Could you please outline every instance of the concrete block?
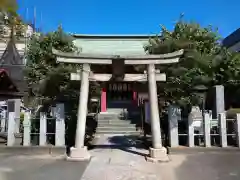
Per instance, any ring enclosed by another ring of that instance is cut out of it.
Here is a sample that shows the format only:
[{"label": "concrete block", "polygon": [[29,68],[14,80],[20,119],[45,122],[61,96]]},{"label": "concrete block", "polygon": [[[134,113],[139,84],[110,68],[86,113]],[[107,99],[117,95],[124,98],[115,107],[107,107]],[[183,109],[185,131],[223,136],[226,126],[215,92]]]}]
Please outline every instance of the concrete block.
[{"label": "concrete block", "polygon": [[149,156],[147,157],[146,158],[147,161],[152,162],[166,162],[170,161],[170,160],[167,154],[167,149],[164,147],[158,149],[150,148],[149,151]]},{"label": "concrete block", "polygon": [[70,150],[70,156],[68,156],[67,155],[66,160],[71,161],[86,161],[90,160],[91,156],[86,146],[85,146],[81,148],[76,148],[72,147]]}]

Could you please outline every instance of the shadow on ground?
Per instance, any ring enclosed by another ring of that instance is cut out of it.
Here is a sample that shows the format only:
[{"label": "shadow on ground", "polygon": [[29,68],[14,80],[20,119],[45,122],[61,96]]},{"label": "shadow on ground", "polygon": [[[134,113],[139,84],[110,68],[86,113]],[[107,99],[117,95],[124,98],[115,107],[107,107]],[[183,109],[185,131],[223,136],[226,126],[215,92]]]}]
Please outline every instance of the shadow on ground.
[{"label": "shadow on ground", "polygon": [[[106,139],[98,139],[88,148],[91,149],[119,149],[126,152],[136,154],[142,156],[146,156],[147,154],[140,151],[138,150],[146,150],[146,148],[144,145],[143,140],[141,137],[133,135],[114,135],[116,136],[107,137],[103,137]],[[103,138],[102,136],[101,138]]]}]

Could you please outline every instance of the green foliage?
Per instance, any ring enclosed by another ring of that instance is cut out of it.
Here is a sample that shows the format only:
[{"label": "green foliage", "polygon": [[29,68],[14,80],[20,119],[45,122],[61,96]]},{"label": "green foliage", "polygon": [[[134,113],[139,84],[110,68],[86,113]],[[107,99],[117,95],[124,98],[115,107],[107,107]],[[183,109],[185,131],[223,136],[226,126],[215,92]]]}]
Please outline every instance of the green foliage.
[{"label": "green foliage", "polygon": [[[76,70],[81,68],[81,66],[75,64],[57,63],[56,60],[56,56],[52,52],[52,48],[65,52],[76,52],[80,51],[74,46],[72,37],[66,34],[60,26],[56,31],[45,34],[41,34],[40,36],[36,35],[32,37],[28,46],[27,56],[26,79],[28,83],[29,89],[29,94],[30,98],[29,106],[35,107],[40,104],[43,105],[41,111],[47,112],[49,107],[52,106],[56,102],[63,102],[65,106],[66,128],[66,138],[67,144],[73,145],[75,141],[71,142],[74,138],[76,127],[77,115],[77,111],[79,94],[80,82],[75,82],[70,80],[70,73],[76,72]],[[92,95],[99,94],[100,90],[98,85],[90,82],[90,93],[89,98]],[[38,131],[39,127],[39,118],[35,118],[32,122],[33,126],[32,132]]]},{"label": "green foliage", "polygon": [[[27,56],[26,79],[28,83],[29,87],[29,96],[37,97],[41,101],[34,101],[36,98],[32,98],[32,102],[39,104],[39,102],[43,104],[52,101],[73,101],[70,103],[77,101],[79,94],[79,82],[70,81],[70,73],[76,72],[76,70],[81,68],[81,66],[76,64],[57,63],[55,55],[51,52],[53,48],[64,52],[79,52],[80,50],[74,45],[72,36],[65,33],[60,26],[56,31],[45,34],[37,35],[33,35],[28,46]],[[94,94],[99,91],[97,84],[90,83],[90,97],[92,93]],[[75,104],[73,108],[76,108]]]},{"label": "green foliage", "polygon": [[194,93],[194,87],[201,85],[210,88],[214,85],[218,84],[239,86],[240,72],[240,58],[239,54],[229,52],[227,49],[223,48],[219,42],[220,38],[216,30],[211,27],[202,27],[198,24],[193,22],[185,22],[182,18],[175,24],[175,28],[171,31],[167,30],[163,25],[162,28],[161,37],[157,36],[149,40],[149,44],[144,49],[150,54],[160,54],[172,52],[177,50],[184,49],[184,54],[180,59],[179,63],[162,67],[159,67],[161,71],[165,71],[167,76],[167,82],[160,85],[160,91],[164,91],[162,94],[167,100],[181,105],[194,104],[194,99],[196,96]]},{"label": "green foliage", "polygon": [[9,29],[10,27],[11,31],[14,31],[15,35],[16,38],[22,37],[24,32],[25,32],[27,26],[26,25],[19,15],[17,14],[18,6],[17,1],[15,0],[1,0],[0,3],[0,36],[5,35],[4,28],[8,27]]},{"label": "green foliage", "polygon": [[70,87],[71,83],[69,79],[70,72],[74,72],[74,70],[78,67],[67,64],[61,64],[56,62],[56,57],[52,52],[52,48],[58,49],[65,52],[71,52],[77,50],[72,41],[72,38],[64,33],[60,26],[57,31],[46,34],[41,34],[40,36],[36,35],[32,36],[32,37],[28,46],[26,76],[26,80],[28,81],[29,87],[31,91],[36,96],[43,99],[54,99]]},{"label": "green foliage", "polygon": [[0,3],[0,11],[8,12],[9,14],[15,16],[17,15],[18,5],[16,0],[1,0]]}]

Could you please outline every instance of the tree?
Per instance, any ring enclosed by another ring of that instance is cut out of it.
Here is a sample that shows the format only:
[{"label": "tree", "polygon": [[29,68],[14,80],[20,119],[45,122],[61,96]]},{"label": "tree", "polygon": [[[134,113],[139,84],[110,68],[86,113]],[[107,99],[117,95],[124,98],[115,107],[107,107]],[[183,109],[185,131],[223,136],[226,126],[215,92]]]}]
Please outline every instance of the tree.
[{"label": "tree", "polygon": [[61,64],[56,62],[56,58],[52,52],[52,48],[58,49],[65,52],[71,52],[77,50],[73,43],[71,37],[64,33],[60,26],[57,31],[39,35],[33,35],[28,46],[27,57],[26,79],[27,79],[29,86],[30,92],[32,92],[34,96],[36,96],[44,101],[49,99],[53,100],[57,98],[61,93],[69,88],[70,82],[68,81],[70,72],[74,71],[75,67],[71,65]]},{"label": "tree", "polygon": [[3,12],[10,14],[12,16],[17,16],[18,5],[16,0],[1,0],[0,3],[0,11]]},{"label": "tree", "polygon": [[205,86],[209,88],[217,84],[222,84],[226,85],[233,84],[238,84],[239,74],[239,67],[240,63],[239,59],[239,55],[230,52],[221,46],[220,41],[220,37],[217,31],[210,26],[206,27],[202,27],[198,24],[193,22],[184,22],[182,16],[179,21],[176,23],[173,31],[169,31],[163,25],[162,28],[161,37],[157,36],[149,40],[149,44],[145,48],[149,54],[159,54],[172,52],[180,49],[184,49],[184,55],[180,58],[180,62],[178,64],[161,67],[161,70],[166,72],[167,76],[167,82],[160,85],[162,94],[167,100],[181,105],[190,103],[194,103],[195,96],[193,92],[194,87],[201,85]]},{"label": "tree", "polygon": [[[70,81],[70,73],[74,72],[78,69],[81,69],[81,66],[76,64],[57,63],[55,55],[51,52],[53,48],[59,50],[63,52],[79,52],[80,50],[74,45],[72,36],[65,33],[60,26],[56,31],[45,34],[37,35],[33,35],[28,46],[27,56],[26,79],[28,83],[29,87],[29,91],[32,99],[36,100],[36,96],[39,101],[35,103],[43,102],[43,104],[50,101],[70,101],[72,100],[77,103],[77,101],[79,94],[79,82]],[[98,94],[99,90],[97,84],[90,83],[90,95],[96,93]],[[77,105],[76,103],[75,110],[76,110]]]},{"label": "tree", "polygon": [[7,27],[11,29],[10,31],[14,31],[14,35],[15,33],[17,37],[21,37],[25,31],[26,30],[26,26],[21,18],[17,13],[18,7],[17,1],[15,0],[1,0],[0,5],[0,35],[4,35],[4,28],[8,28]]},{"label": "tree", "polygon": [[[79,52],[79,49],[74,45],[72,36],[65,33],[60,26],[56,31],[45,34],[38,35],[36,34],[33,35],[28,46],[27,55],[27,63],[26,68],[25,77],[28,83],[29,93],[30,98],[28,102],[28,106],[37,107],[38,105],[42,105],[43,110],[47,110],[57,102],[63,102],[65,106],[66,128],[66,141],[68,145],[72,146],[74,143],[74,139],[76,127],[78,102],[79,94],[80,83],[78,82],[70,81],[70,73],[74,72],[78,69],[81,69],[81,66],[76,64],[56,63],[56,56],[52,52],[52,48],[65,52]],[[90,83],[90,93],[89,98],[93,94],[97,94],[100,92],[97,84]]]}]

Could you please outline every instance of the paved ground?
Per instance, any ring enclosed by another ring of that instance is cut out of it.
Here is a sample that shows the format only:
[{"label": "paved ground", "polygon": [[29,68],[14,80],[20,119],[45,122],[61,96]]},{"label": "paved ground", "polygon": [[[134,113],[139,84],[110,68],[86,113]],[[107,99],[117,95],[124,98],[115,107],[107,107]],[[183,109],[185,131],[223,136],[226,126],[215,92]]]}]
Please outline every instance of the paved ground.
[{"label": "paved ground", "polygon": [[[99,139],[99,147],[91,151],[93,158],[83,175],[82,180],[159,180],[230,180],[240,180],[240,150],[236,149],[228,149],[214,148],[208,149],[204,148],[186,149],[174,149],[170,155],[171,161],[167,163],[156,164],[150,163],[145,161],[145,157],[149,152],[134,144],[131,145],[133,137],[129,138],[117,137],[109,137],[107,141],[102,138]],[[124,147],[120,146],[120,141],[124,142]],[[136,148],[130,146],[136,146]]]},{"label": "paved ground", "polygon": [[88,163],[89,162],[68,162],[63,160],[63,156],[59,156],[45,155],[42,154],[33,156],[34,155],[14,155],[14,153],[6,154],[1,152],[0,157],[0,180],[80,180],[81,177]]},{"label": "paved ground", "polygon": [[[93,155],[91,162],[70,162],[63,160],[63,156],[60,155],[64,149],[57,149],[47,150],[40,148],[28,148],[24,150],[21,148],[5,149],[0,147],[0,180],[240,180],[240,149],[204,148],[180,148],[170,149],[170,155],[171,161],[168,163],[156,164],[145,161],[145,157],[148,153],[148,151],[142,147],[135,137],[114,136],[116,137],[109,137],[99,138],[96,142],[96,147],[89,152]],[[33,156],[33,152],[39,152]],[[45,152],[51,152],[51,155]]]},{"label": "paved ground", "polygon": [[162,172],[162,176],[165,180],[171,173],[171,175],[168,180],[172,180],[170,178],[178,180],[217,180],[240,180],[240,151],[234,151],[228,150],[230,151],[222,150],[224,151],[217,150],[215,151],[199,152],[195,151],[192,154],[191,152],[185,153],[176,153],[169,156],[173,159],[171,162],[165,165],[159,165],[160,169],[158,169]]}]

